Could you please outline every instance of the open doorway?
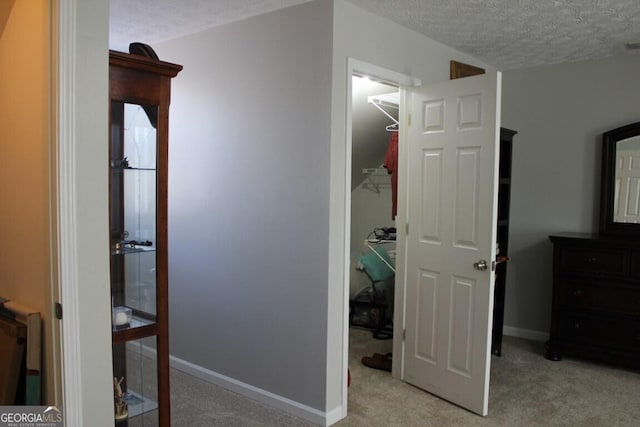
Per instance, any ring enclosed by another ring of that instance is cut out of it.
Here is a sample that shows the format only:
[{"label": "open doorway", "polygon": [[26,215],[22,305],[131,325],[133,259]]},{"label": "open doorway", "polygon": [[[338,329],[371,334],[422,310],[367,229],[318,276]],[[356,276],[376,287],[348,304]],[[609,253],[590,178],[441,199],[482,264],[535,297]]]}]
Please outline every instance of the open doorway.
[{"label": "open doorway", "polygon": [[[375,369],[392,370],[393,376],[482,415],[487,413],[490,354],[487,344],[491,326],[490,314],[493,272],[482,259],[493,259],[495,255],[496,152],[499,81],[499,74],[435,83],[401,92],[402,101],[399,107],[400,124],[409,123],[406,129],[400,129],[399,157],[398,224],[375,226],[366,237],[358,236],[356,221],[358,217],[354,193],[349,193],[349,253],[359,261],[350,261],[349,277],[353,277],[353,269],[364,263],[357,253],[360,239],[376,258],[385,258],[369,242],[392,241],[397,229],[398,245],[395,263],[398,267],[394,290],[374,289],[380,299],[369,298],[365,322],[377,332],[389,321],[393,326],[391,366],[373,363]],[[349,110],[347,140],[354,176],[357,172],[374,172],[376,167],[359,170],[351,142],[357,129],[356,117]],[[354,311],[359,293],[349,282],[351,326],[359,313]],[[386,357],[384,350],[367,356],[371,359]],[[383,262],[393,270],[392,257],[386,249],[387,260]],[[409,223],[418,227],[410,235],[407,230]],[[395,311],[391,316],[385,311],[392,306]],[[409,119],[412,115],[418,122],[412,126]],[[355,85],[348,93],[355,98]],[[371,283],[376,283],[376,278],[366,275]],[[393,295],[394,304],[390,304],[390,298],[383,294]],[[350,362],[358,364],[351,354]],[[381,184],[372,192],[380,192]],[[480,194],[479,188],[488,189]],[[434,365],[425,366],[425,361]]]},{"label": "open doorway", "polygon": [[[346,308],[358,291],[372,284],[371,278],[363,271],[358,270],[358,257],[372,253],[365,240],[369,237],[375,237],[375,229],[380,227],[379,233],[395,227],[392,211],[391,178],[384,166],[384,158],[388,148],[394,125],[401,121],[402,113],[399,105],[385,108],[383,113],[369,98],[391,93],[397,104],[403,88],[421,85],[420,80],[394,71],[350,58],[347,77],[348,82],[346,149],[348,176],[346,184],[346,217],[345,252],[344,299]],[[347,415],[348,399],[349,392],[354,397],[358,396],[357,389],[367,383],[356,371],[352,379],[346,370],[350,363],[363,371],[365,377],[371,374],[391,379],[390,372],[365,367],[362,363],[362,356],[372,357],[375,352],[384,355],[390,354],[395,346],[400,350],[402,343],[397,336],[379,340],[373,337],[374,330],[358,326],[350,328],[351,316],[347,315],[343,331],[343,364],[345,368],[343,402],[344,416]],[[391,292],[391,297],[385,295],[385,333],[392,332],[393,325],[402,325],[397,321],[393,322],[393,316],[398,314],[392,307],[398,303],[393,293],[398,294],[397,284],[385,289]],[[385,249],[390,259],[396,246],[390,243]],[[395,365],[393,374],[396,378],[400,377],[399,363]],[[353,137],[362,132],[364,142],[353,141]],[[365,311],[358,320],[366,320],[370,317]],[[369,119],[359,118],[359,107]],[[347,386],[348,377],[352,380],[350,390]],[[368,132],[378,134],[374,138]],[[382,315],[378,307],[376,314]],[[358,130],[361,125],[366,130]],[[348,338],[354,339],[352,345]]]},{"label": "open doorway", "polygon": [[393,311],[395,272],[396,237],[398,140],[399,122],[399,88],[397,84],[390,83],[356,72],[351,78],[351,189],[349,299],[349,326],[350,344],[349,361],[353,368],[356,382],[363,369],[376,369],[390,373],[392,365]]}]

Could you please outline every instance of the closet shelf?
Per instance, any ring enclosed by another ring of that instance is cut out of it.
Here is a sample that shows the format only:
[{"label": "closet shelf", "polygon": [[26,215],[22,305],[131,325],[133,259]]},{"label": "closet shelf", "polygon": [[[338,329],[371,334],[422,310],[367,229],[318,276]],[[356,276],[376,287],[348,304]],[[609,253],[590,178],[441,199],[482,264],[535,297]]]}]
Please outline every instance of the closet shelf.
[{"label": "closet shelf", "polygon": [[157,170],[154,168],[134,167],[128,167],[124,168],[120,167],[116,167],[112,166],[111,169],[112,173],[125,173],[125,171],[137,171],[135,172],[144,171],[149,171],[154,172]]},{"label": "closet shelf", "polygon": [[372,176],[388,176],[389,174],[388,170],[385,168],[382,167],[378,168],[363,168],[362,171],[363,174],[368,174]]},{"label": "closet shelf", "polygon": [[369,103],[386,107],[398,109],[399,107],[399,92],[393,92],[389,93],[369,96],[367,99]]},{"label": "closet shelf", "polygon": [[153,252],[157,251],[155,247],[140,246],[136,245],[137,246],[129,247],[127,246],[118,248],[116,249],[115,247],[111,249],[111,255],[125,255],[137,253]]},{"label": "closet shelf", "polygon": [[379,239],[371,238],[369,239],[365,239],[364,243],[368,246],[368,245],[373,244],[395,243],[398,241],[394,239]]},{"label": "closet shelf", "polygon": [[399,121],[387,111],[386,112],[385,107],[388,108],[399,109],[399,92],[392,92],[392,93],[373,95],[367,98],[368,102],[372,104],[393,121],[393,123],[385,128],[389,131],[393,130],[397,130],[399,125]]}]

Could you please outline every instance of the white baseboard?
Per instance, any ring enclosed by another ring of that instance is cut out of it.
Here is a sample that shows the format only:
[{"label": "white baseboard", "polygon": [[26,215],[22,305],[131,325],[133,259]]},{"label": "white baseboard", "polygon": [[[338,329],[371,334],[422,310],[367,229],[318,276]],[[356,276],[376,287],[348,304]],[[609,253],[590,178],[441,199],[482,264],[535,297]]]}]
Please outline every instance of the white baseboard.
[{"label": "white baseboard", "polygon": [[503,328],[503,334],[509,336],[544,342],[548,340],[549,336],[547,332],[538,331],[515,327],[507,326],[505,325]]},{"label": "white baseboard", "polygon": [[324,426],[327,427],[332,425],[336,423],[344,418],[342,405],[326,413],[325,422]]},{"label": "white baseboard", "polygon": [[202,367],[181,359],[174,356],[170,356],[170,361],[171,367],[213,384],[242,395],[246,397],[274,408],[279,409],[297,417],[321,426],[328,426],[336,422],[341,419],[342,409],[338,408],[325,413],[314,408],[242,382]]}]

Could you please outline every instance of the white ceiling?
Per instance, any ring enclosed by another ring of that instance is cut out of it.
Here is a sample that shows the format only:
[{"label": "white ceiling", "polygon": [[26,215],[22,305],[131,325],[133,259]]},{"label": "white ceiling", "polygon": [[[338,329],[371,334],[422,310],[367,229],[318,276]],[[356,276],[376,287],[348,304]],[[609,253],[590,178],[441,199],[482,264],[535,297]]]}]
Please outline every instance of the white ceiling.
[{"label": "white ceiling", "polygon": [[209,28],[265,13],[282,8],[304,3],[311,0],[128,0],[110,0],[110,49],[128,51],[129,42],[136,41],[152,45],[159,42],[173,39],[205,30]]},{"label": "white ceiling", "polygon": [[[347,0],[356,5],[421,33],[433,39],[472,55],[503,70],[621,55],[639,54],[640,50],[631,51],[624,48],[626,43],[640,43],[640,0]],[[110,26],[110,48],[126,51],[131,40],[152,44],[197,32],[219,25],[305,2],[310,0],[150,0],[110,0],[111,9]]]}]

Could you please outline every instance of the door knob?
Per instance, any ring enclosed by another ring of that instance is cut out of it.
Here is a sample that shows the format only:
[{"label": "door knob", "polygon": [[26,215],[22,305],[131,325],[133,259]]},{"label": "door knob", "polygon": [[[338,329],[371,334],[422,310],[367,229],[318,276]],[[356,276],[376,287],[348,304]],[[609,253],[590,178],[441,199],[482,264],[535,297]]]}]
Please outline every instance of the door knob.
[{"label": "door knob", "polygon": [[483,271],[487,270],[487,268],[488,266],[486,261],[484,260],[479,260],[479,261],[474,263],[473,265],[475,270]]}]

